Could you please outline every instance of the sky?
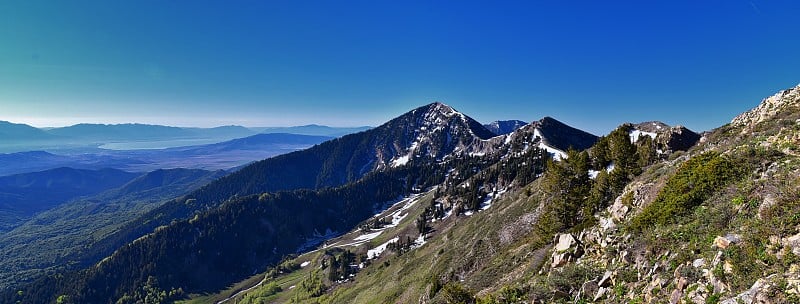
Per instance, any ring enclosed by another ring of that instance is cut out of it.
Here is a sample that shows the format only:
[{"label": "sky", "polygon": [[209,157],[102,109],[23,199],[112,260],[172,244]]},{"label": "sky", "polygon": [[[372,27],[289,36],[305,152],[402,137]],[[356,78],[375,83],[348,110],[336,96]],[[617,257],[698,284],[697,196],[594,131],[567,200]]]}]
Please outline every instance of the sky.
[{"label": "sky", "polygon": [[288,126],[314,123],[335,126],[378,125],[409,110],[438,100],[480,121],[515,119],[530,121],[549,116],[596,134],[605,134],[623,122],[658,120],[703,131],[725,124],[737,114],[756,106],[763,98],[800,83],[800,22],[800,1],[696,1],[277,1],[19,1],[0,1],[0,119],[42,127],[69,125],[82,122],[103,123],[131,122],[204,127],[234,124],[248,126]]}]

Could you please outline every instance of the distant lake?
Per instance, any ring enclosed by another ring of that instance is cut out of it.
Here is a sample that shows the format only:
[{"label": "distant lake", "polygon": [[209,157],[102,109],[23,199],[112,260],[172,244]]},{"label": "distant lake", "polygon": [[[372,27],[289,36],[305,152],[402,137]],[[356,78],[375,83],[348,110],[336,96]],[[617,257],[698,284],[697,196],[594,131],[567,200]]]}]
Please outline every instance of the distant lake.
[{"label": "distant lake", "polygon": [[174,139],[170,140],[148,141],[124,142],[107,143],[99,146],[100,149],[117,150],[132,150],[155,149],[164,149],[169,148],[189,146],[211,144],[225,141],[225,139],[203,138],[197,138],[193,139]]}]

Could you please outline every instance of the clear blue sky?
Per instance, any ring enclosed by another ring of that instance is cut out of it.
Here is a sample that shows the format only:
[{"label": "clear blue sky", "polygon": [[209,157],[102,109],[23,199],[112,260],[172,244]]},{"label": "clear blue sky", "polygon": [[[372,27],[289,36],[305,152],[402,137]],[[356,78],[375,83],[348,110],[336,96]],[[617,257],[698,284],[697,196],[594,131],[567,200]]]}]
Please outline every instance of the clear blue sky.
[{"label": "clear blue sky", "polygon": [[534,120],[547,115],[600,135],[627,121],[659,120],[703,130],[719,126],[774,92],[800,83],[800,1],[733,0],[707,1],[419,1],[320,1],[19,1],[0,1],[0,119],[48,127],[79,122],[139,122],[186,126],[230,125],[269,126],[317,123],[338,126],[376,125],[410,109],[434,101],[442,101],[483,122],[499,119]]}]

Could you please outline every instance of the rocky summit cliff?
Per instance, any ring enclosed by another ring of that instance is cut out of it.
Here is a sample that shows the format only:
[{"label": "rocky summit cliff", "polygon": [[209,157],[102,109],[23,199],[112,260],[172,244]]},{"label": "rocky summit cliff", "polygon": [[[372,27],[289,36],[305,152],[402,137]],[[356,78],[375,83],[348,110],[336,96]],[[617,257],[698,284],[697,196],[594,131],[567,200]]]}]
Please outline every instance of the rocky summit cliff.
[{"label": "rocky summit cliff", "polygon": [[700,140],[701,136],[697,133],[683,126],[679,125],[672,127],[662,122],[653,121],[632,124],[631,137],[634,142],[644,135],[653,138],[660,153],[667,155],[676,151],[686,151],[692,147]]}]

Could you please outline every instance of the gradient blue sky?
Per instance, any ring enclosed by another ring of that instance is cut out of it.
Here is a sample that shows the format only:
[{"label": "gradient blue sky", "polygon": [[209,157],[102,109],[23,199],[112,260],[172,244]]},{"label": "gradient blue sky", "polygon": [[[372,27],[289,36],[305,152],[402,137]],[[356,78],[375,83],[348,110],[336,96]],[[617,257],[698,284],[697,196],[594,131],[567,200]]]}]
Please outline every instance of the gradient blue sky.
[{"label": "gradient blue sky", "polygon": [[440,100],[483,122],[501,119],[534,120],[547,115],[599,135],[625,121],[661,120],[703,131],[726,123],[735,115],[755,106],[762,98],[800,82],[800,1],[523,1],[517,2],[473,1],[320,1],[0,1],[0,119],[40,126],[57,126],[83,122],[136,122],[185,126],[213,126],[220,125],[273,126],[317,123],[338,126],[377,125],[414,107]]}]

